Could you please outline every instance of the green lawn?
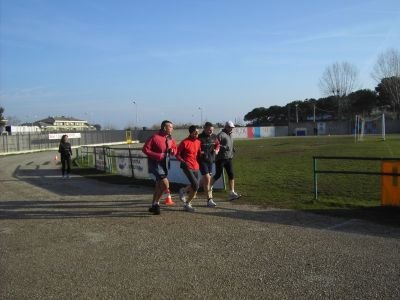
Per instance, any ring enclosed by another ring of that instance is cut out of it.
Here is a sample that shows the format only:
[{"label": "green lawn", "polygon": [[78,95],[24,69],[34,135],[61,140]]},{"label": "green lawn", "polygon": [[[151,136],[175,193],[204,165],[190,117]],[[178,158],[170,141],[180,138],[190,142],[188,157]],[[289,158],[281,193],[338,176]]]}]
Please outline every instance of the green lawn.
[{"label": "green lawn", "polygon": [[[313,185],[313,171],[312,156],[400,157],[400,135],[389,135],[385,142],[376,137],[365,138],[363,142],[355,142],[352,136],[297,137],[277,138],[250,140],[235,140],[236,153],[234,162],[236,190],[243,195],[242,202],[285,208],[305,209],[350,208],[361,208],[379,206],[380,202],[380,176],[362,175],[322,174],[318,175],[318,187],[319,191],[318,200],[314,202]],[[317,169],[334,170],[380,171],[380,161],[374,161],[320,160]],[[223,193],[218,192],[216,196],[222,197]]]}]

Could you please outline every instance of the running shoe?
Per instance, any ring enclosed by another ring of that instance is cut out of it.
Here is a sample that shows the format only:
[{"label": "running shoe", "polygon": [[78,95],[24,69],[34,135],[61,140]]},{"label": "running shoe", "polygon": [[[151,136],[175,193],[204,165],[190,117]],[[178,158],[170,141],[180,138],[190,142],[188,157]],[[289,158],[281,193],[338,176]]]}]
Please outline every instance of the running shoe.
[{"label": "running shoe", "polygon": [[214,199],[209,199],[207,203],[207,207],[215,207],[216,205],[216,203],[212,200]]},{"label": "running shoe", "polygon": [[182,202],[186,203],[187,199],[186,192],[185,194],[185,189],[183,188],[182,187],[179,191],[179,197]]},{"label": "running shoe", "polygon": [[190,212],[195,212],[195,210],[190,203],[185,203],[184,208],[185,211]]},{"label": "running shoe", "polygon": [[158,204],[154,204],[156,205],[152,205],[149,209],[149,212],[151,212],[156,215],[159,215],[160,213],[160,206]]},{"label": "running shoe", "polygon": [[241,195],[235,192],[230,192],[229,196],[228,197],[229,200],[235,200],[240,198],[241,196]]}]

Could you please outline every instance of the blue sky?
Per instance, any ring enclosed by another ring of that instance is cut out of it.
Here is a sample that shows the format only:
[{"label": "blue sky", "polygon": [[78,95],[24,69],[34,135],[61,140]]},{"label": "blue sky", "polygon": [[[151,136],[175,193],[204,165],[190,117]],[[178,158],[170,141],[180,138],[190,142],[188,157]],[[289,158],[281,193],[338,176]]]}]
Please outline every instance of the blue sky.
[{"label": "blue sky", "polygon": [[5,116],[15,116],[25,122],[55,115],[70,116],[121,129],[129,125],[135,125],[137,110],[139,126],[158,124],[165,118],[177,123],[200,123],[200,119],[216,122],[239,119],[256,107],[286,104],[291,101],[322,97],[317,84],[325,68],[335,62],[348,61],[359,69],[358,87],[373,89],[376,85],[370,74],[379,54],[390,48],[400,49],[400,0],[312,1],[283,0],[279,1],[199,0],[176,1],[68,0],[0,0],[0,106],[5,107]]}]

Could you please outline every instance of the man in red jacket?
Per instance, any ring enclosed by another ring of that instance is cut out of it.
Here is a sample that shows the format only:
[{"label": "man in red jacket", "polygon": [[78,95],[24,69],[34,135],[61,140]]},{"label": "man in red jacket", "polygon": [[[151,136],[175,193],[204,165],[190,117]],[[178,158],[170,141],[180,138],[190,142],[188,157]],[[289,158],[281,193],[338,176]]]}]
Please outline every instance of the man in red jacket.
[{"label": "man in red jacket", "polygon": [[148,157],[149,172],[153,174],[156,179],[155,190],[153,196],[152,206],[149,208],[149,212],[157,215],[160,214],[160,210],[159,201],[164,191],[169,188],[169,182],[167,177],[170,164],[170,156],[175,155],[177,150],[176,141],[172,138],[171,134],[173,130],[173,125],[171,121],[165,120],[161,123],[161,127],[160,131],[149,138],[144,145],[142,150]]},{"label": "man in red jacket", "polygon": [[[189,127],[189,136],[180,143],[177,152],[176,157],[181,163],[181,168],[188,179],[190,183],[190,185],[180,189],[179,193],[180,195],[180,199],[185,203],[184,210],[189,212],[193,212],[195,211],[191,204],[192,200],[195,196],[199,187],[198,178],[198,173],[199,167],[198,158],[201,154],[200,141],[198,138],[198,130],[196,126],[193,125]],[[185,194],[189,194],[186,198]]]}]

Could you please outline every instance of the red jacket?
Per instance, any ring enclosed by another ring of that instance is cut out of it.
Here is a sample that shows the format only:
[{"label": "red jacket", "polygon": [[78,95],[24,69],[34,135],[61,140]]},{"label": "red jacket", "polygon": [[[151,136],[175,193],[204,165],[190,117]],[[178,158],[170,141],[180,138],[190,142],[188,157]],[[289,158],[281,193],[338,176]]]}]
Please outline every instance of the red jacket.
[{"label": "red jacket", "polygon": [[171,136],[167,136],[164,131],[160,130],[160,131],[149,138],[143,146],[142,151],[150,158],[159,162],[163,160],[166,156],[166,154],[175,155],[177,151],[177,146],[175,140]]},{"label": "red jacket", "polygon": [[193,139],[189,137],[188,137],[182,141],[179,145],[177,152],[176,157],[179,161],[186,162],[187,165],[189,169],[194,170],[199,170],[199,165],[197,160],[201,153],[200,142],[199,138]]}]

